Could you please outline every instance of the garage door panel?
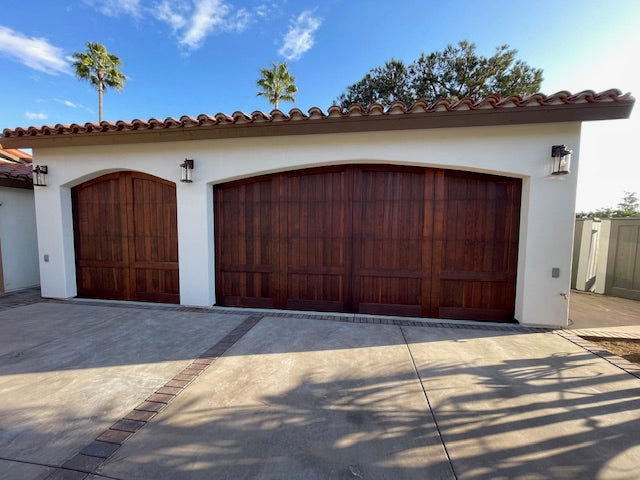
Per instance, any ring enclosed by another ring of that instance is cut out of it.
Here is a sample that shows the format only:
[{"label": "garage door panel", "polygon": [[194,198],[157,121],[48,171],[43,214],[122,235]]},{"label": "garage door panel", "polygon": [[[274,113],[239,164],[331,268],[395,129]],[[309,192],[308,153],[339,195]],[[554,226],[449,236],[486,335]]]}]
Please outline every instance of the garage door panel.
[{"label": "garage door panel", "polygon": [[135,276],[135,300],[140,301],[151,301],[165,303],[179,303],[179,297],[178,292],[179,290],[179,277],[177,268],[173,269],[165,268],[160,269],[154,268],[134,268]]},{"label": "garage door panel", "polygon": [[359,305],[359,313],[374,315],[383,315],[406,316],[417,317],[421,316],[421,307],[414,305],[390,304],[371,303],[361,302]]},{"label": "garage door panel", "polygon": [[133,250],[136,261],[162,261],[177,262],[177,211],[175,197],[175,188],[171,185],[167,185],[154,180],[134,176],[132,180],[133,186],[132,190],[134,210],[133,237]]},{"label": "garage door panel", "polygon": [[115,299],[121,299],[124,295],[127,287],[129,268],[118,268],[106,267],[88,266],[80,269],[77,278],[78,295],[96,298]]},{"label": "garage door panel", "polygon": [[325,309],[329,311],[346,311],[344,295],[345,288],[343,275],[337,274],[324,273],[315,275],[307,274],[289,274],[287,277],[287,303],[286,308],[309,309]]},{"label": "garage door panel", "polygon": [[264,177],[236,187],[216,189],[215,204],[216,221],[225,225],[224,229],[216,228],[216,287],[218,302],[230,306],[240,306],[266,308],[274,308],[273,297],[276,287],[277,278],[274,266],[277,254],[274,238],[277,234],[277,207],[272,198],[274,188],[273,179]]},{"label": "garage door panel", "polygon": [[179,303],[177,243],[177,214],[174,184],[152,176],[134,172],[118,172],[103,176],[80,185],[72,190],[77,283],[79,296],[98,298]]},{"label": "garage door panel", "polygon": [[359,297],[361,303],[374,303],[390,305],[415,305],[419,310],[421,303],[421,278],[415,278],[382,277],[378,276],[372,277],[361,276]]},{"label": "garage door panel", "polygon": [[222,282],[225,287],[225,295],[232,297],[256,299],[262,299],[272,305],[273,303],[271,299],[274,294],[272,286],[273,286],[274,276],[269,273],[247,272],[231,272],[227,271],[222,274],[221,278]]},{"label": "garage door panel", "polygon": [[[270,293],[273,307],[402,315],[443,316],[449,318],[465,318],[513,320],[520,198],[520,180],[481,174],[424,168],[376,165],[358,166],[327,167],[291,172],[227,184],[215,188],[216,216],[217,300],[219,304],[241,303],[248,290],[243,272],[255,271],[252,263],[271,266],[273,274]],[[272,254],[267,261],[255,262],[247,254],[247,246],[259,244]],[[264,221],[276,224],[271,230],[255,225]],[[256,183],[270,186],[261,190],[265,195],[256,194]],[[227,274],[232,270],[238,273],[232,283]],[[256,297],[245,297],[252,304]]]},{"label": "garage door panel", "polygon": [[103,182],[91,182],[84,188],[78,188],[73,190],[73,201],[82,203],[84,208],[80,211],[74,210],[74,216],[75,224],[74,233],[77,239],[76,248],[79,257],[85,260],[93,260],[111,262],[123,260],[123,242],[122,229],[123,218],[122,210],[125,206],[121,203],[120,190],[120,184],[118,178],[110,178]]},{"label": "garage door panel", "polygon": [[279,244],[283,245],[286,258],[286,276],[282,279],[286,286],[286,308],[343,311],[345,307],[346,249],[347,238],[351,238],[350,225],[345,221],[346,217],[347,194],[346,175],[345,170],[330,170],[322,173],[297,172],[283,176],[285,194],[281,200],[281,207],[284,211],[285,224],[280,233]]}]

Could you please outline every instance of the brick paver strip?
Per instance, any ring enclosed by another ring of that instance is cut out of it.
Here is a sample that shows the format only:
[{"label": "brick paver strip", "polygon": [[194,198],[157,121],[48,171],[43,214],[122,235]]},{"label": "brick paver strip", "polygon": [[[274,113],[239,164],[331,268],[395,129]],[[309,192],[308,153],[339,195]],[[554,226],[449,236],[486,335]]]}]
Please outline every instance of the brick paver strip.
[{"label": "brick paver strip", "polygon": [[147,422],[157,414],[156,412],[135,410],[135,409],[123,417],[123,420],[130,420]]},{"label": "brick paver strip", "polygon": [[102,442],[112,443],[115,444],[120,445],[128,438],[134,433],[132,432],[128,432],[120,430],[110,429],[104,432],[95,439]]},{"label": "brick paver strip", "polygon": [[155,391],[158,394],[178,395],[183,389],[183,387],[167,386],[166,385],[162,387]]},{"label": "brick paver strip", "polygon": [[170,401],[174,399],[175,395],[175,394],[154,393],[145,399],[148,401],[168,404]]},{"label": "brick paver strip", "polygon": [[133,433],[143,427],[148,422],[142,421],[133,420],[125,419],[121,419],[112,425],[111,430],[120,430]]},{"label": "brick paver strip", "polygon": [[81,454],[95,457],[99,457],[105,459],[112,455],[120,446],[120,444],[115,444],[99,441],[96,440],[84,448],[80,452]]},{"label": "brick paver strip", "polygon": [[139,411],[154,412],[158,412],[163,409],[166,405],[166,403],[155,402],[147,401],[145,399],[145,401],[138,405],[134,410]]},{"label": "brick paver strip", "polygon": [[181,388],[181,389],[187,386],[190,382],[186,380],[176,380],[174,376],[174,379],[171,380],[165,384],[165,387],[170,387]]},{"label": "brick paver strip", "polygon": [[[640,379],[640,366],[632,363],[627,360],[604,349],[599,345],[579,336],[578,335],[579,330],[558,330],[554,332],[560,336],[589,352],[602,358],[610,364],[635,377]],[[593,337],[595,336],[592,331],[587,332],[581,332],[585,334],[588,333],[587,337]]]},{"label": "brick paver strip", "polygon": [[46,478],[46,480],[84,480],[88,474],[92,473],[108,458],[130,437],[141,428],[178,395],[183,391],[188,384],[203,373],[215,360],[221,356],[261,320],[262,316],[256,315],[251,315],[217,343],[202,354],[181,372],[166,383],[152,394],[143,402],[101,434],[95,440]]},{"label": "brick paver strip", "polygon": [[196,375],[190,375],[178,374],[174,376],[172,380],[179,381],[185,381],[188,383],[189,383],[198,376]]},{"label": "brick paver strip", "polygon": [[77,470],[85,472],[89,472],[93,471],[103,462],[102,458],[95,457],[84,455],[79,453],[64,463],[62,467],[72,470]]}]

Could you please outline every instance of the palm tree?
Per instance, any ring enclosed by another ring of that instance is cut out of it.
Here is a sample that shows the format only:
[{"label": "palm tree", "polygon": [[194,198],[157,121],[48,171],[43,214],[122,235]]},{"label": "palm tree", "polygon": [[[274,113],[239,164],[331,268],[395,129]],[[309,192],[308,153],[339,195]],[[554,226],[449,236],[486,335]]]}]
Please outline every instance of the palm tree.
[{"label": "palm tree", "polygon": [[119,69],[121,62],[117,56],[109,53],[104,45],[98,43],[86,42],[87,52],[74,52],[73,56],[76,60],[73,64],[76,76],[79,78],[87,80],[97,88],[99,100],[99,121],[102,122],[103,116],[103,94],[107,87],[114,88],[119,91],[123,90],[126,77]]},{"label": "palm tree", "polygon": [[278,109],[279,100],[286,101],[290,101],[295,103],[295,95],[297,92],[297,88],[294,83],[296,79],[289,73],[287,64],[284,62],[278,64],[272,63],[272,69],[264,68],[260,70],[261,77],[257,82],[257,86],[263,89],[256,95],[266,97],[269,103],[273,104],[275,109]]}]

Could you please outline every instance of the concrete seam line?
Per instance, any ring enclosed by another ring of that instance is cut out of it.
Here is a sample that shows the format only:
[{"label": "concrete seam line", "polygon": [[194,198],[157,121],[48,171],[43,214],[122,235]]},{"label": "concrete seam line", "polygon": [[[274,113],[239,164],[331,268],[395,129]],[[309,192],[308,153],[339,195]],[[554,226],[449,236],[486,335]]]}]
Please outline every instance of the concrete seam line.
[{"label": "concrete seam line", "polygon": [[[118,478],[105,475],[95,471],[107,460],[128,440],[132,437],[188,387],[195,379],[199,377],[220,357],[234,345],[262,319],[262,315],[249,315],[237,326],[212,346],[193,359],[190,364],[171,378],[155,391],[166,387],[186,370],[190,369],[194,371],[190,375],[191,379],[181,388],[180,392],[162,397],[162,403],[148,400],[158,393],[150,395],[130,412],[125,415],[112,424],[108,429],[101,433],[89,444],[70,457],[61,466],[45,465],[52,468],[67,470],[96,475],[105,478],[116,480],[123,480]],[[93,470],[80,469],[65,465],[78,456],[91,457],[99,459]],[[141,420],[135,420],[140,424],[131,432],[122,431],[120,425],[132,416],[141,415],[147,419]],[[121,436],[123,439],[101,440],[101,437],[108,437],[110,432],[116,437]],[[210,359],[209,363],[204,364],[199,361],[204,357]],[[100,450],[100,443],[103,447],[110,446],[103,454]],[[151,407],[144,405],[157,403],[157,407]],[[197,368],[191,368],[194,364]],[[49,478],[55,472],[45,478]]]},{"label": "concrete seam line", "polygon": [[[51,468],[56,470],[53,473],[58,470],[66,470],[81,473],[97,475],[97,476],[113,480],[125,480],[119,477],[108,476],[91,471],[82,469],[77,469],[60,466],[44,463],[39,462],[8,458],[0,456],[0,460],[17,463],[29,465],[39,466],[45,468]],[[44,478],[46,480],[49,476]]]},{"label": "concrete seam line", "polygon": [[438,437],[445,452],[450,468],[455,480],[458,479],[452,460],[442,434],[439,424],[425,388],[424,384],[408,342],[402,326],[399,326],[400,331],[414,368],[415,373],[420,383],[422,391],[426,401],[437,431]]}]

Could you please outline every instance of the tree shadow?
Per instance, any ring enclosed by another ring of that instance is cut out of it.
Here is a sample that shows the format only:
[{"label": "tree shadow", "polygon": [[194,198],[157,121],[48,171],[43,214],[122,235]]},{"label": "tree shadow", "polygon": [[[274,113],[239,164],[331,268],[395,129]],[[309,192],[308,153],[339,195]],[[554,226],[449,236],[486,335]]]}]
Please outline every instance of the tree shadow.
[{"label": "tree shadow", "polygon": [[[288,318],[264,318],[160,413],[132,437],[99,469],[99,474],[128,479],[290,478],[295,479],[422,479],[426,478],[513,479],[636,478],[640,459],[640,392],[638,380],[556,335],[456,329],[367,325]],[[51,414],[41,422],[19,422],[24,409],[0,406],[0,457],[22,445],[29,445],[31,455],[63,462],[96,437],[95,425],[109,425],[136,405],[125,405],[116,416],[104,407],[115,400],[107,394],[97,399],[93,415],[81,414],[73,407],[78,398],[69,398],[69,404],[48,404]],[[47,446],[54,439],[68,441],[53,455]]]}]

